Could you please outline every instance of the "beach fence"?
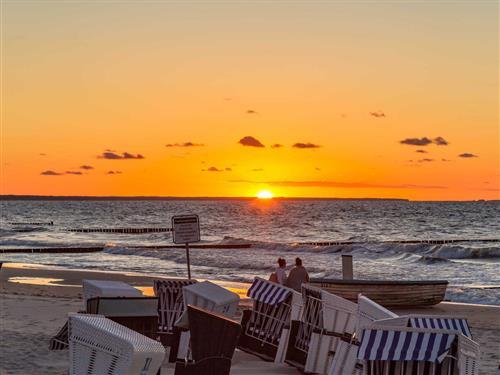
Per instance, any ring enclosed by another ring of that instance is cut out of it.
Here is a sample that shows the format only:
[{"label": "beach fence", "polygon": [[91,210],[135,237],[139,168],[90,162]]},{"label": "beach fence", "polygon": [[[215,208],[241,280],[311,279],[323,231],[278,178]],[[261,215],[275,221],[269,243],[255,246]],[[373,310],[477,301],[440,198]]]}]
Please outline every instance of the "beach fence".
[{"label": "beach fence", "polygon": [[66,231],[70,232],[91,233],[112,233],[133,234],[156,233],[168,232],[172,232],[172,228],[162,227],[149,227],[147,228],[77,228],[67,229]]}]

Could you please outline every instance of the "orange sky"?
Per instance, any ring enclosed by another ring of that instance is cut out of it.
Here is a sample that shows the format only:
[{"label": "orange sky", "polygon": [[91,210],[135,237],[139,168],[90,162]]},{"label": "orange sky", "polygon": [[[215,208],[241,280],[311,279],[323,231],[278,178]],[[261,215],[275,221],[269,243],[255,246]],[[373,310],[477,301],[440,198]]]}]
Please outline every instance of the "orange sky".
[{"label": "orange sky", "polygon": [[[395,3],[297,2],[288,3],[110,2],[2,1],[2,107],[1,194],[84,195],[237,196],[252,196],[265,187],[278,196],[315,197],[389,197],[425,200],[499,199],[500,159],[498,76],[498,3],[486,1],[399,4]],[[238,140],[251,135],[266,147],[242,146]],[[312,148],[291,147],[298,142],[320,146]],[[203,146],[165,147],[190,142]],[[101,157],[108,150],[116,155],[114,160]],[[123,159],[123,152],[144,157]],[[436,137],[441,137],[449,144],[437,145]]]}]

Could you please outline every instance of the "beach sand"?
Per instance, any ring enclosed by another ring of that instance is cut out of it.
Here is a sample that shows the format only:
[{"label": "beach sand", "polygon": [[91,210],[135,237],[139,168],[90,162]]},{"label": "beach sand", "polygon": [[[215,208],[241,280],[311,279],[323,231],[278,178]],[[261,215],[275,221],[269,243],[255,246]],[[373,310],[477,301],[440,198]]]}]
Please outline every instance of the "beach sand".
[{"label": "beach sand", "polygon": [[[152,281],[155,277],[120,273],[58,269],[10,263],[3,266],[0,272],[0,329],[1,333],[0,354],[0,374],[68,374],[68,351],[48,351],[49,340],[66,321],[68,313],[82,309],[81,290],[82,279],[95,279],[123,281],[140,288],[148,294],[152,292]],[[491,306],[444,302],[432,308],[395,311],[400,314],[406,312],[461,316],[469,320],[474,338],[481,345],[482,357],[480,375],[494,375],[500,361],[500,306]],[[276,365],[262,361],[256,357],[237,350],[233,359],[232,374],[299,374],[297,370],[287,365]],[[248,284],[218,281],[218,283],[238,293],[244,298]],[[162,369],[162,374],[173,374],[173,366],[169,365]]]}]

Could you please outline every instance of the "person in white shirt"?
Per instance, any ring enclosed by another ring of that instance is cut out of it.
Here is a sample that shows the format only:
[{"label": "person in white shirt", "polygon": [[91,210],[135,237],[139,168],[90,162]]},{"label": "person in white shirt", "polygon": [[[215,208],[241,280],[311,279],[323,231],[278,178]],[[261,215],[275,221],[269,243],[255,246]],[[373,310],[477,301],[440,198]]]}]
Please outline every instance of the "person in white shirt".
[{"label": "person in white shirt", "polygon": [[285,285],[287,281],[286,267],[286,263],[285,259],[279,257],[278,262],[278,266],[275,271],[276,279],[275,283],[276,282],[282,285]]}]

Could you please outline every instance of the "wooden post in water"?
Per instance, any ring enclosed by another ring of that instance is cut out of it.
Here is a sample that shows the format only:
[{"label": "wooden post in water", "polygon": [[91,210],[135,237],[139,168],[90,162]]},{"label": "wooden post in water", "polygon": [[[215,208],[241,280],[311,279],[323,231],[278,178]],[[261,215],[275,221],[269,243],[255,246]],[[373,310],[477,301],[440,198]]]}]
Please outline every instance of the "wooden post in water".
[{"label": "wooden post in water", "polygon": [[342,255],[342,274],[343,280],[353,280],[353,262],[352,255]]},{"label": "wooden post in water", "polygon": [[188,279],[191,280],[190,262],[189,251],[189,245],[187,242],[185,245],[186,254],[187,264],[188,275]]}]

